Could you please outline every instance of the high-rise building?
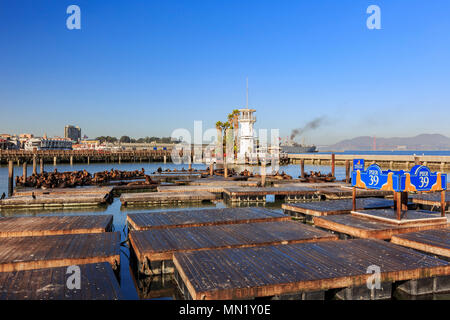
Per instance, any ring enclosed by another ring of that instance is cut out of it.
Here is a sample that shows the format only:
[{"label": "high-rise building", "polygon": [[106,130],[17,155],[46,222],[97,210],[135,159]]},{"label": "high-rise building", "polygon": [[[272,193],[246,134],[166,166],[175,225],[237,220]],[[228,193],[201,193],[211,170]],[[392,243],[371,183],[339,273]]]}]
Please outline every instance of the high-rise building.
[{"label": "high-rise building", "polygon": [[77,127],[79,126],[66,125],[64,131],[64,137],[67,138],[71,139],[73,141],[77,141],[81,140],[81,128]]}]

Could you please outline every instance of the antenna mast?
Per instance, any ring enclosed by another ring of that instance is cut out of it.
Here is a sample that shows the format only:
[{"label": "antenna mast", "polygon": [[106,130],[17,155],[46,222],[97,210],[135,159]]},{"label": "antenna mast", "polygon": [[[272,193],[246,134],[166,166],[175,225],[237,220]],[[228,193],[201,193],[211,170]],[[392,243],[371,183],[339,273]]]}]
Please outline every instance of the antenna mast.
[{"label": "antenna mast", "polygon": [[248,110],[248,76],[246,79],[246,107]]}]

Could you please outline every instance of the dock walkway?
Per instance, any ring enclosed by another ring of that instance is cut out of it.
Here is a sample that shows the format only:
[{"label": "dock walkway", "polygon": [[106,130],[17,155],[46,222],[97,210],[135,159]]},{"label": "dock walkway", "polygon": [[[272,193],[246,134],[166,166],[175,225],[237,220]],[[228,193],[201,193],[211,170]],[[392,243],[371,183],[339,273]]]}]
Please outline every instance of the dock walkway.
[{"label": "dock walkway", "polygon": [[110,196],[109,192],[104,194],[37,194],[34,199],[32,196],[15,196],[1,200],[0,201],[0,209],[33,208],[44,208],[67,207],[90,206],[96,206],[106,204]]},{"label": "dock walkway", "polygon": [[93,263],[102,262],[109,262],[115,270],[120,264],[119,244],[120,246],[120,234],[117,232],[103,232],[105,233],[77,234],[46,236],[34,236],[22,237],[0,238],[0,272],[4,272],[56,267]]},{"label": "dock walkway", "polygon": [[130,231],[130,240],[133,250],[140,264],[139,271],[146,274],[172,273],[171,261],[174,253],[199,250],[256,246],[274,244],[281,244],[305,242],[331,240],[338,238],[334,235],[297,222],[287,221],[279,222],[266,222],[195,227],[160,229],[155,229],[143,231]]},{"label": "dock walkway", "polygon": [[345,241],[331,241],[312,243],[293,244],[278,246],[269,246],[188,252],[177,252],[174,256],[174,264],[176,269],[175,278],[187,298],[198,299],[245,299],[259,297],[273,297],[294,294],[357,286],[364,286],[367,292],[366,281],[373,274],[367,272],[369,266],[376,265],[380,267],[382,282],[391,282],[421,278],[425,275],[430,277],[450,274],[450,263],[387,242],[376,240],[357,239]]},{"label": "dock walkway", "polygon": [[216,199],[216,196],[209,192],[194,191],[190,192],[154,192],[144,193],[122,194],[120,200],[124,206],[131,205],[160,204],[171,203],[195,202],[210,201]]},{"label": "dock walkway", "polygon": [[20,271],[0,272],[0,300],[117,300],[122,298],[119,285],[110,265],[106,262],[102,263],[79,265],[81,277],[80,289],[67,290],[67,282],[68,278],[71,274],[67,274],[68,267],[60,267]]},{"label": "dock walkway", "polygon": [[450,228],[445,228],[437,230],[429,230],[398,235],[392,236],[391,242],[396,244],[429,253],[444,257],[450,258]]},{"label": "dock walkway", "polygon": [[236,202],[266,202],[266,195],[273,195],[277,198],[281,197],[289,201],[312,200],[319,200],[320,196],[317,194],[317,190],[312,188],[302,187],[277,187],[279,188],[271,187],[228,187],[224,189],[224,194],[229,201]]},{"label": "dock walkway", "polygon": [[127,221],[133,230],[143,230],[168,228],[189,227],[195,227],[211,225],[217,225],[260,222],[286,221],[291,220],[289,216],[273,211],[262,208],[225,208],[223,209],[208,209],[194,210],[172,211],[142,213],[130,214],[127,215]]},{"label": "dock walkway", "polygon": [[8,217],[0,218],[0,238],[11,237],[40,236],[70,234],[93,233],[98,233],[112,231],[113,215],[90,215],[88,216],[51,216],[29,217]]}]

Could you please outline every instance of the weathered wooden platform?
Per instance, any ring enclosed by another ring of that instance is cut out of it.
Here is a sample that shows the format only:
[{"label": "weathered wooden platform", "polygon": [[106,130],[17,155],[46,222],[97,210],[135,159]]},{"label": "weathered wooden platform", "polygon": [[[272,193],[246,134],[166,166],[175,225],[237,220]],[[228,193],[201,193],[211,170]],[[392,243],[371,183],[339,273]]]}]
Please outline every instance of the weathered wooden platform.
[{"label": "weathered wooden platform", "polygon": [[[289,213],[299,213],[304,215],[319,216],[325,216],[330,215],[350,213],[352,209],[352,199],[343,199],[341,200],[334,200],[313,202],[293,203],[288,203],[282,204],[282,209]],[[363,209],[388,208],[394,206],[394,201],[380,198],[358,198],[356,201],[356,209]]]},{"label": "weathered wooden platform", "polygon": [[49,236],[39,236],[0,238],[0,272],[5,272],[76,265],[101,262],[109,262],[115,270],[120,262],[119,248],[120,242],[120,234],[117,232],[104,232],[106,233],[61,235]]},{"label": "weathered wooden platform", "polygon": [[16,196],[30,196],[34,193],[36,195],[65,195],[67,194],[72,195],[95,194],[108,194],[113,191],[113,187],[109,186],[98,187],[92,186],[86,186],[88,187],[68,188],[52,188],[46,189],[38,188],[40,189],[30,188],[16,188],[13,195]]},{"label": "weathered wooden platform", "polygon": [[205,185],[201,186],[197,185],[186,185],[184,186],[158,186],[157,188],[158,192],[190,192],[195,191],[215,193],[215,194],[222,193],[224,188],[223,186],[211,185]]},{"label": "weathered wooden platform", "polygon": [[224,188],[223,192],[226,197],[229,201],[236,202],[265,202],[266,198],[266,195],[273,195],[277,198],[281,197],[288,201],[312,200],[315,199],[319,201],[320,197],[317,193],[317,190],[311,188],[301,187],[281,187],[277,188],[271,187],[234,187],[230,188]]},{"label": "weathered wooden platform", "polygon": [[398,220],[395,215],[397,215],[393,209],[371,209],[369,210],[359,210],[350,212],[353,215],[358,216],[384,222],[397,225],[414,225],[437,224],[446,223],[448,218],[443,217],[439,214],[435,212],[420,210],[411,210],[403,211],[401,218],[401,220]]},{"label": "weathered wooden platform", "polygon": [[80,289],[68,289],[67,284],[68,278],[73,272],[67,274],[67,267],[60,267],[20,271],[0,272],[0,300],[117,300],[122,298],[119,285],[112,269],[108,263],[96,263],[92,264],[79,265],[81,278]]},{"label": "weathered wooden platform", "polygon": [[92,233],[97,233],[111,231],[113,220],[113,215],[86,215],[84,216],[50,216],[28,217],[4,217],[0,218],[0,238],[11,237],[40,236],[69,234]]},{"label": "weathered wooden platform", "polygon": [[[327,199],[333,200],[334,199],[345,199],[352,198],[352,192],[353,192],[351,187],[339,186],[341,187],[332,187],[318,188],[319,194],[324,196]],[[392,192],[388,191],[379,190],[361,189],[356,189],[356,198],[371,197],[381,197],[392,196]]]},{"label": "weathered wooden platform", "polygon": [[444,257],[450,258],[450,228],[442,228],[444,229],[433,230],[429,230],[417,232],[401,234],[402,235],[395,235],[391,238],[391,242],[396,244],[429,253]]},{"label": "weathered wooden platform", "polygon": [[[434,193],[422,193],[410,195],[410,197],[414,203],[439,207],[441,206],[441,195],[442,194],[433,192]],[[447,191],[445,194],[445,200],[447,208],[450,206],[450,192]]]},{"label": "weathered wooden platform", "polygon": [[111,194],[77,194],[73,195],[67,194],[51,194],[49,195],[45,194],[35,195],[35,199],[31,196],[15,196],[1,200],[0,201],[0,209],[23,208],[45,208],[64,207],[87,206],[96,206],[106,204]]},{"label": "weathered wooden platform", "polygon": [[289,221],[290,217],[281,213],[261,208],[225,208],[223,209],[211,209],[193,210],[173,211],[155,212],[128,214],[127,221],[133,230],[144,230],[168,228],[189,227],[194,227],[212,225],[237,224],[240,223],[263,222],[280,221]]},{"label": "weathered wooden platform", "polygon": [[[172,267],[160,263],[172,260],[173,253],[211,249],[255,246],[273,244],[281,244],[305,242],[331,240],[337,239],[337,237],[331,234],[307,225],[290,221],[283,221],[281,222],[266,222],[242,224],[222,225],[194,227],[162,229],[158,229],[143,231],[131,231],[129,235],[131,245],[139,263],[140,261],[139,272],[148,274],[169,273],[174,271]],[[159,265],[154,263],[159,261]]]},{"label": "weathered wooden platform", "polygon": [[216,199],[216,197],[214,194],[207,192],[194,191],[190,192],[159,192],[141,193],[125,194],[121,195],[120,200],[123,205],[136,205],[151,204],[172,203],[195,202],[210,201]]},{"label": "weathered wooden platform", "polygon": [[450,274],[450,263],[421,253],[386,242],[377,240],[358,239],[345,241],[330,241],[314,243],[292,244],[280,246],[268,246],[187,252],[178,252],[174,254],[175,276],[186,297],[199,300],[208,299],[245,299],[259,297],[282,297],[286,295],[365,285],[369,277],[374,275],[367,271],[369,266],[375,265],[380,267],[382,282],[391,282]]},{"label": "weathered wooden platform", "polygon": [[345,214],[343,215],[333,215],[321,217],[314,217],[314,224],[318,227],[354,237],[361,238],[384,239],[390,239],[393,235],[423,230],[444,228],[448,225],[445,221],[438,224],[424,224],[402,225],[398,225],[366,218],[361,216],[357,216],[350,214]]},{"label": "weathered wooden platform", "polygon": [[194,180],[189,182],[189,185],[196,186],[208,186],[229,187],[257,187],[258,183],[258,181],[248,181],[230,180],[226,180],[222,178],[224,177],[220,177],[220,180],[217,176],[217,178],[212,178],[200,179]]}]

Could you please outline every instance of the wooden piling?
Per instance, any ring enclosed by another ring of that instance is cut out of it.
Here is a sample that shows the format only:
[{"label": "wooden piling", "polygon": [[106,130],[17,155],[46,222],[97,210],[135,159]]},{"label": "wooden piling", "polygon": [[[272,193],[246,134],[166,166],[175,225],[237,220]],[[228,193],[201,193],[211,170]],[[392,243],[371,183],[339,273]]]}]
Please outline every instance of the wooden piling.
[{"label": "wooden piling", "polygon": [[210,170],[210,174],[211,176],[214,175],[214,164],[212,160],[210,163],[210,168],[209,166]]},{"label": "wooden piling", "polygon": [[35,154],[33,157],[33,174],[35,174],[36,176],[37,172],[37,159]]},{"label": "wooden piling", "polygon": [[335,176],[335,155],[336,154],[332,153],[331,158],[331,173],[334,178]]},{"label": "wooden piling", "polygon": [[441,216],[444,217],[446,216],[445,211],[446,213],[446,195],[445,190],[442,190],[441,193]]},{"label": "wooden piling", "polygon": [[13,160],[9,160],[8,165],[9,165],[8,176],[8,196],[11,197],[13,193],[14,183],[14,165]]},{"label": "wooden piling", "polygon": [[346,175],[346,183],[349,183],[350,181],[350,161],[348,160],[345,161]]},{"label": "wooden piling", "polygon": [[24,162],[23,163],[23,172],[22,179],[23,183],[25,183],[27,178],[27,165],[28,165],[26,161]]},{"label": "wooden piling", "polygon": [[73,166],[73,156],[70,156],[70,166]]},{"label": "wooden piling", "polygon": [[87,163],[89,166],[90,162],[90,157],[88,155],[87,159]]},{"label": "wooden piling", "polygon": [[267,163],[263,162],[261,164],[261,186],[263,187],[265,186],[266,178],[266,164]]},{"label": "wooden piling", "polygon": [[227,166],[226,159],[224,156],[224,177],[227,178],[228,176],[228,170]]},{"label": "wooden piling", "polygon": [[305,160],[303,159],[300,160],[301,172],[301,178],[305,178]]},{"label": "wooden piling", "polygon": [[165,154],[163,158],[164,160],[164,164],[166,164],[167,158]]},{"label": "wooden piling", "polygon": [[353,187],[352,194],[352,211],[355,211],[356,209],[356,187]]},{"label": "wooden piling", "polygon": [[42,157],[38,160],[40,160],[40,174],[43,174],[44,170],[44,160]]},{"label": "wooden piling", "polygon": [[57,157],[55,156],[53,160],[53,165],[56,166],[57,164]]}]

